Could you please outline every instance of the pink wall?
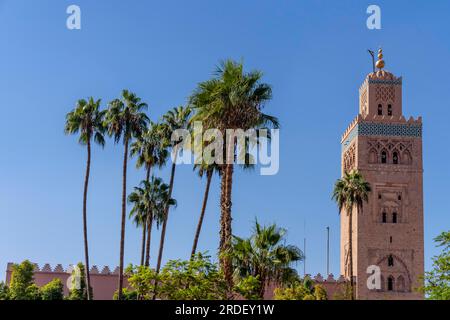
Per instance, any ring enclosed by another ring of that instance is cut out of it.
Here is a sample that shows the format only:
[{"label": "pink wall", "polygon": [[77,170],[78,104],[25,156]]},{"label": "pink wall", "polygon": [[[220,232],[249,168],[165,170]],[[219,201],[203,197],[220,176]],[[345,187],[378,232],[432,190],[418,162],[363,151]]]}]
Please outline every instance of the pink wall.
[{"label": "pink wall", "polygon": [[[91,285],[93,289],[94,299],[97,300],[112,300],[114,294],[117,289],[118,279],[118,267],[112,273],[108,267],[104,267],[100,272],[95,265],[90,270]],[[64,285],[64,291],[65,295],[68,295],[69,291],[67,287],[67,281],[71,274],[69,269],[65,270],[60,264],[53,269],[47,264],[41,268],[37,265],[35,265],[34,281],[37,286],[41,287],[58,277]],[[10,283],[13,263],[9,263],[6,272],[6,283]],[[124,287],[128,286],[126,279],[124,279]]]}]

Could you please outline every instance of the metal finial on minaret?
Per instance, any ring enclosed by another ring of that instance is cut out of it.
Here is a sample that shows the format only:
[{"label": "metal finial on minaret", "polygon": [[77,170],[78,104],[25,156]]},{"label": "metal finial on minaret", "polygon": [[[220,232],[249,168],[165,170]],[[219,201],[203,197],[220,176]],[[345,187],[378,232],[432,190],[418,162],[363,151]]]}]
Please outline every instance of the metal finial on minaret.
[{"label": "metal finial on minaret", "polygon": [[385,65],[385,63],[383,59],[383,55],[382,51],[383,52],[381,48],[380,48],[378,52],[378,61],[376,63],[376,67],[379,69],[383,69]]},{"label": "metal finial on minaret", "polygon": [[369,49],[368,50],[369,54],[371,55],[372,59],[373,73],[375,73],[375,55],[374,51],[373,51]]}]

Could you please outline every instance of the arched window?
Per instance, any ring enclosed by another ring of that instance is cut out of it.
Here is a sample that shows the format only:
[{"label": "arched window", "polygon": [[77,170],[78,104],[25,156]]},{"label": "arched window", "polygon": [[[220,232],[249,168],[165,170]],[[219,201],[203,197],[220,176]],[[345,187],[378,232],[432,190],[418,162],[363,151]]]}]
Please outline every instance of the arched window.
[{"label": "arched window", "polygon": [[387,162],[387,153],[386,151],[382,151],[381,156],[381,162],[382,164],[386,164]]},{"label": "arched window", "polygon": [[382,221],[383,223],[387,223],[387,214],[388,213],[384,212],[382,214]]},{"label": "arched window", "polygon": [[388,265],[389,267],[393,267],[394,265],[394,259],[392,255],[391,254],[388,258]]},{"label": "arched window", "polygon": [[393,114],[392,107],[393,106],[389,104],[388,107],[388,116],[392,116]]},{"label": "arched window", "polygon": [[392,218],[392,223],[397,223],[397,219],[398,215],[397,212],[394,212]]},{"label": "arched window", "polygon": [[397,164],[395,165],[399,164],[399,159],[398,152],[394,152],[393,155],[393,164]]},{"label": "arched window", "polygon": [[393,237],[391,235],[390,237],[390,243],[394,242],[393,241]]},{"label": "arched window", "polygon": [[405,287],[405,281],[403,276],[401,274],[397,279],[397,291],[404,292],[406,288]]},{"label": "arched window", "polygon": [[387,290],[389,291],[393,291],[394,289],[394,278],[391,276],[388,277]]},{"label": "arched window", "polygon": [[381,104],[379,104],[378,107],[378,114],[379,116],[383,115],[383,108]]}]

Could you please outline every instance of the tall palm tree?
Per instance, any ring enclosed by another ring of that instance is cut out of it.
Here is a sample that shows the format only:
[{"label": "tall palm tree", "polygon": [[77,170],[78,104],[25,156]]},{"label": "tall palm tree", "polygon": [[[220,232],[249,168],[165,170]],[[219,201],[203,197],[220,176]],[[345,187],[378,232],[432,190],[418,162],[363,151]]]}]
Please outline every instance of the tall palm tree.
[{"label": "tall palm tree", "polygon": [[103,147],[105,144],[104,134],[105,130],[103,123],[105,112],[100,110],[101,100],[95,100],[91,97],[87,101],[83,99],[79,100],[74,110],[67,114],[65,129],[66,134],[73,134],[80,133],[79,142],[80,143],[87,146],[87,161],[84,185],[83,202],[83,226],[84,246],[86,271],[85,273],[88,290],[87,291],[87,299],[91,300],[90,288],[89,259],[87,223],[87,196],[90,173],[91,157],[91,143],[92,139],[97,143]]},{"label": "tall palm tree", "polygon": [[[146,170],[146,181],[150,182],[151,169],[156,165],[160,168],[165,165],[168,157],[168,153],[167,148],[164,148],[161,125],[156,123],[150,123],[149,129],[140,136],[131,146],[131,156],[137,156],[136,166],[138,169],[144,166]],[[151,232],[151,226],[149,226],[150,220],[138,226],[142,226],[142,242],[143,244],[141,254],[141,265],[144,265],[144,261],[147,261],[146,265],[148,265],[149,257],[150,237],[147,237],[147,231]],[[145,245],[145,241],[147,241],[147,245]],[[148,250],[144,250],[145,246]]]},{"label": "tall palm tree", "polygon": [[[172,141],[172,133],[176,130],[183,129],[187,130],[189,126],[189,122],[192,111],[191,107],[184,107],[180,106],[171,110],[164,115],[161,130],[163,133],[165,145],[173,150],[172,151],[173,160],[175,160],[179,150],[178,141]],[[159,273],[161,267],[165,238],[170,206],[168,202],[165,206],[164,217],[161,233],[160,244],[157,263],[156,272]],[[173,161],[171,172],[169,187],[168,199],[171,199],[173,190],[176,165],[176,161]]]},{"label": "tall palm tree", "polygon": [[150,120],[143,111],[147,109],[147,104],[141,101],[141,99],[127,90],[123,90],[121,98],[113,100],[109,105],[105,118],[105,123],[108,128],[108,132],[110,136],[114,137],[115,143],[119,143],[122,139],[124,146],[124,151],[122,173],[123,177],[122,184],[122,207],[121,220],[119,269],[118,300],[122,299],[124,260],[125,227],[126,219],[126,192],[127,170],[128,153],[129,145],[134,138],[140,137],[147,128],[147,124]]},{"label": "tall palm tree", "polygon": [[304,256],[302,252],[298,247],[291,245],[285,245],[284,241],[286,233],[285,229],[279,228],[274,224],[267,226],[261,226],[256,220],[253,233],[250,238],[245,239],[235,236],[233,238],[232,246],[229,253],[234,271],[234,275],[235,279],[242,279],[249,276],[258,277],[260,282],[259,293],[259,297],[263,300],[267,285],[274,282],[281,284],[285,283],[295,275],[297,274],[292,265],[296,262],[303,260]]},{"label": "tall palm tree", "polygon": [[222,63],[216,71],[216,78],[200,83],[190,99],[190,103],[198,111],[193,119],[205,122],[211,127],[219,129],[226,140],[225,163],[222,167],[221,192],[221,222],[220,241],[221,265],[228,283],[232,288],[232,270],[231,261],[223,253],[229,251],[232,243],[232,231],[231,227],[232,219],[231,211],[232,201],[232,188],[236,142],[225,135],[227,129],[240,129],[245,130],[266,127],[278,128],[278,121],[275,117],[265,114],[261,111],[265,103],[271,99],[272,95],[271,87],[267,84],[261,83],[262,73],[258,71],[244,72],[243,64],[229,60]]},{"label": "tall palm tree", "polygon": [[[153,177],[148,181],[145,180],[141,182],[141,187],[135,187],[133,192],[128,196],[128,201],[134,205],[130,213],[130,217],[134,217],[135,221],[137,220],[142,227],[147,229],[147,242],[143,238],[142,245],[142,254],[144,250],[145,245],[145,266],[149,267],[151,233],[154,220],[158,226],[163,222],[164,212],[166,204],[170,206],[176,205],[176,200],[169,197],[169,186],[163,182],[160,178]],[[144,265],[144,261],[140,264]]]},{"label": "tall palm tree", "polygon": [[332,197],[336,202],[339,209],[339,213],[346,212],[348,219],[348,253],[347,251],[348,259],[348,275],[350,279],[350,287],[352,299],[354,299],[354,290],[353,267],[353,235],[352,237],[353,211],[355,207],[357,211],[357,214],[362,210],[364,202],[368,202],[369,193],[371,192],[371,186],[357,170],[353,170],[350,172],[345,172],[343,177],[336,182],[334,188]]}]

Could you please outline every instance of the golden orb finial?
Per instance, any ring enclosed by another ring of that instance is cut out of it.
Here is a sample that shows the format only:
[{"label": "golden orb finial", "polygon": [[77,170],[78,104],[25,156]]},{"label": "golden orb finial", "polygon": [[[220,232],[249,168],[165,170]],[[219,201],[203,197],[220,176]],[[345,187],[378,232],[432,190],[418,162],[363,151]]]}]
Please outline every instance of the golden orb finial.
[{"label": "golden orb finial", "polygon": [[383,52],[381,48],[380,48],[378,52],[378,61],[376,63],[376,67],[379,69],[383,69],[385,65],[385,63],[383,59],[383,55],[382,51]]}]

